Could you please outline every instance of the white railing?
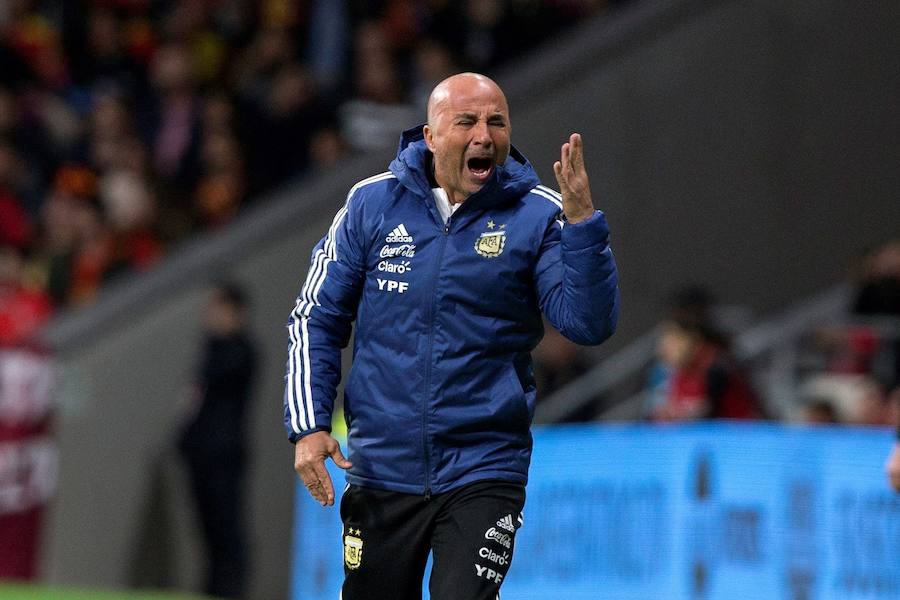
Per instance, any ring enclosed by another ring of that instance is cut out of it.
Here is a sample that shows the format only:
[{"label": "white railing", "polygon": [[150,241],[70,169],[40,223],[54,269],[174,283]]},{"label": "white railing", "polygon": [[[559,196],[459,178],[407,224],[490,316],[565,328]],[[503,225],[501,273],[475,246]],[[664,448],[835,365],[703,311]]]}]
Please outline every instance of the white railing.
[{"label": "white railing", "polygon": [[[848,284],[841,284],[801,302],[782,313],[738,332],[733,343],[738,360],[757,366],[754,381],[765,403],[768,414],[778,417],[786,415],[796,402],[799,342],[814,326],[829,322],[838,323],[845,319],[851,289]],[[651,329],[583,375],[539,403],[535,415],[535,421],[542,423],[558,422],[600,398],[604,398],[604,407],[601,411],[601,419],[617,420],[637,418],[645,399],[645,392],[627,391],[617,397],[616,390],[628,382],[639,380],[653,359],[657,332]]]}]

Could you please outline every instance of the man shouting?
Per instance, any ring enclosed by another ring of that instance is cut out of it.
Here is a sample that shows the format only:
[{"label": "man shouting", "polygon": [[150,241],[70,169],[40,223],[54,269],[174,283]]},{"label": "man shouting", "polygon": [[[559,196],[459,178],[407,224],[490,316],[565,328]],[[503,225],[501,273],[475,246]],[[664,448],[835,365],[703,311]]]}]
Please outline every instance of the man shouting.
[{"label": "man shouting", "polygon": [[[465,72],[442,81],[429,96],[426,125],[405,131],[390,170],[354,184],[325,237],[314,249],[310,269],[288,323],[290,341],[284,410],[285,425],[295,448],[295,468],[312,496],[324,506],[334,504],[335,492],[323,462],[329,457],[347,472],[348,486],[341,500],[345,577],[342,600],[419,600],[427,555],[433,551],[433,568],[429,586],[432,600],[494,600],[509,568],[522,515],[532,444],[530,430],[536,393],[529,353],[543,336],[541,313],[564,335],[579,344],[600,344],[614,332],[618,308],[617,274],[604,215],[593,207],[580,134],[571,134],[553,168],[561,193],[542,185],[527,159],[510,144],[511,123],[505,95],[495,82],[482,75]],[[353,360],[343,398],[348,430],[348,461],[330,432],[335,389],[340,378],[340,349],[346,346],[356,320]]]}]

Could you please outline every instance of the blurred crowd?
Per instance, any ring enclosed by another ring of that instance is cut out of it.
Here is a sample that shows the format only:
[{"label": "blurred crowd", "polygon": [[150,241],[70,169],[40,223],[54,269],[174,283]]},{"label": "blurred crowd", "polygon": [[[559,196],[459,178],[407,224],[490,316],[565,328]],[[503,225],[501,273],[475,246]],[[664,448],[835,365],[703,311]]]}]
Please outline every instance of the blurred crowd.
[{"label": "blurred crowd", "polygon": [[[883,426],[900,426],[900,238],[875,246],[862,257],[853,275],[853,293],[845,314],[836,316],[831,322],[820,323],[794,342],[790,408],[772,406],[765,384],[767,364],[741,361],[732,346],[732,337],[749,324],[724,314],[713,293],[702,286],[684,286],[670,295],[658,327],[655,356],[642,376],[640,419],[658,422],[681,422],[705,419],[787,419],[799,422]],[[593,364],[585,351],[550,329],[535,354],[538,386],[545,398],[589,371]],[[570,421],[584,421],[602,418],[609,407],[606,398],[600,397],[567,416]]]},{"label": "blurred crowd", "polygon": [[804,342],[806,364],[801,364],[804,373],[800,394],[803,405],[802,419],[809,422],[846,423],[865,425],[900,425],[900,238],[875,247],[863,257],[858,268],[856,288],[849,313],[844,321],[824,324],[814,329]]},{"label": "blurred crowd", "polygon": [[[14,346],[31,338],[58,307],[89,305],[104,282],[121,273],[146,271],[158,263],[172,246],[189,236],[223,226],[268,191],[313,170],[327,168],[354,152],[391,150],[401,129],[422,120],[428,92],[442,78],[464,69],[489,71],[613,2],[600,0],[347,1],[343,0],[11,0],[0,4],[0,346]],[[899,395],[900,335],[895,322],[874,317],[899,317],[900,241],[876,247],[861,262],[856,296],[846,322],[820,327],[803,343],[810,367],[801,387],[804,420],[880,423],[896,418],[889,398]],[[734,358],[727,328],[717,321],[713,294],[693,286],[674,293],[661,320],[657,356],[647,375],[645,418],[664,421],[714,417],[765,418],[767,405],[754,388],[754,372]],[[550,330],[537,355],[537,371],[544,396],[591,369],[592,361]],[[574,419],[592,419],[597,411],[589,408]]]},{"label": "blurred crowd", "polygon": [[0,4],[0,282],[0,343],[30,337],[56,307],[90,304],[103,283],[121,272],[140,272],[152,268],[176,242],[199,232],[222,226],[264,193],[313,169],[329,167],[350,152],[393,148],[399,131],[422,120],[429,89],[447,75],[463,69],[490,70],[507,59],[527,52],[565,27],[609,4],[602,0],[337,1],[333,0],[7,0]]}]

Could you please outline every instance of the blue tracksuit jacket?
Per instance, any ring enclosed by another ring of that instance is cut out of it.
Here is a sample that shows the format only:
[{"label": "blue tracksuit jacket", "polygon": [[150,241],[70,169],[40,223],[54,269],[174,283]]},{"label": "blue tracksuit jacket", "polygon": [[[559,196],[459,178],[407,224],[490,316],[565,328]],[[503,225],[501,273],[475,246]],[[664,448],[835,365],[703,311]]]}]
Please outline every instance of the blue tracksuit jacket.
[{"label": "blue tracksuit jacket", "polygon": [[427,175],[430,157],[419,127],[404,132],[397,157],[388,171],[355,184],[326,235],[314,249],[309,272],[289,321],[289,350],[284,407],[285,424],[292,442],[311,432],[330,429],[333,403],[340,376],[340,349],[347,345],[355,319],[353,362],[344,391],[344,408],[348,426],[349,483],[415,494],[439,493],[485,478],[526,483],[532,445],[530,429],[536,395],[530,353],[543,335],[541,312],[568,338],[580,344],[599,344],[614,332],[618,307],[617,271],[609,245],[607,220],[599,210],[589,220],[573,225],[561,222],[560,194],[542,185],[528,161],[514,147],[505,165],[496,168],[491,180],[462,204],[445,226],[438,212]]}]

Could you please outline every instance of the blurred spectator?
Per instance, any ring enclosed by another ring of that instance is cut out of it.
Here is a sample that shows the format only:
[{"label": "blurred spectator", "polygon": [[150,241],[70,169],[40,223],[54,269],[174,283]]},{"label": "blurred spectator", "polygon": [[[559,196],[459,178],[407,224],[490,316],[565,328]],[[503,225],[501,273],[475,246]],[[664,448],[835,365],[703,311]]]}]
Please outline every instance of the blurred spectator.
[{"label": "blurred spectator", "polygon": [[0,348],[18,347],[26,345],[35,337],[41,326],[51,315],[53,311],[49,297],[39,289],[30,289],[25,285],[24,270],[24,257],[20,248],[13,246],[0,244]]},{"label": "blurred spectator", "polygon": [[31,240],[33,233],[33,226],[31,221],[16,193],[16,175],[21,169],[21,161],[14,147],[0,139],[0,244],[14,245],[21,248],[27,247]]},{"label": "blurred spectator", "polygon": [[79,159],[85,163],[89,163],[99,170],[123,166],[125,146],[134,136],[128,106],[126,106],[124,98],[113,90],[105,90],[95,95],[88,116],[86,136],[84,143],[85,148],[80,154]]},{"label": "blurred spectator", "polygon": [[[711,293],[703,286],[690,284],[680,288],[671,293],[667,301],[666,318],[684,318],[696,320],[700,322],[711,322],[712,318],[711,313],[713,298]],[[647,379],[647,395],[646,402],[642,410],[642,417],[649,418],[655,412],[667,404],[675,369],[671,364],[657,355],[656,359],[649,368]]]},{"label": "blurred spectator", "polygon": [[356,59],[354,83],[355,98],[343,104],[339,111],[342,133],[352,148],[362,151],[375,151],[393,148],[396,144],[397,131],[402,131],[414,124],[424,122],[424,118],[405,100],[406,94],[398,73],[398,66],[392,53],[387,33],[381,23],[372,21],[362,24],[357,32],[356,45]]},{"label": "blurred spectator", "polygon": [[808,377],[803,383],[800,390],[801,396],[827,403],[832,407],[838,422],[853,425],[893,425],[896,408],[888,399],[885,387],[870,375],[821,373]]},{"label": "blurred spectator", "polygon": [[249,106],[261,105],[271,81],[272,76],[279,66],[291,63],[296,53],[289,31],[280,27],[265,27],[256,31],[252,40],[235,58],[232,77],[236,94]]},{"label": "blurred spectator", "polygon": [[56,303],[61,304],[71,303],[82,304],[92,301],[106,273],[112,259],[112,241],[103,218],[98,198],[98,182],[96,174],[88,168],[77,165],[66,165],[57,172],[52,193],[45,203],[42,221],[44,232],[41,245],[38,250],[38,260],[46,288]]},{"label": "blurred spectator", "polygon": [[723,343],[723,337],[701,318],[687,315],[672,315],[663,322],[658,347],[659,359],[673,371],[664,403],[653,408],[650,418],[661,421],[680,421],[710,418],[742,419],[759,417],[756,399],[744,373]]},{"label": "blurred spectator", "polygon": [[268,189],[272,182],[283,181],[302,172],[307,167],[309,144],[313,129],[319,118],[313,82],[304,68],[289,62],[278,66],[273,73],[269,85],[256,106],[253,114],[254,132],[253,141],[249,148],[256,189]]},{"label": "blurred spectator", "polygon": [[851,322],[824,325],[817,328],[812,337],[814,348],[824,356],[828,372],[843,375],[864,375],[873,377],[887,390],[900,385],[900,240],[893,240],[877,247],[865,255],[861,261],[855,295],[851,309]]},{"label": "blurred spectator", "polygon": [[881,343],[877,353],[872,357],[871,372],[878,377],[890,388],[900,385],[900,239],[894,239],[880,246],[864,258],[861,278],[853,308],[855,314],[864,317],[887,317],[895,319],[890,332],[880,331]]},{"label": "blurred spectator", "polygon": [[101,284],[113,264],[113,241],[100,205],[96,197],[71,199],[70,211],[75,227],[75,244],[71,267],[71,277],[67,300],[76,304],[87,304],[94,300]]},{"label": "blurred spectator", "polygon": [[312,3],[309,30],[309,60],[311,73],[316,86],[325,96],[333,97],[338,94],[346,78],[349,55],[350,19],[348,3],[341,0],[317,0]]},{"label": "blurred spectator", "polygon": [[[49,145],[49,141],[42,127],[22,112],[19,99],[9,89],[0,84],[0,144],[6,147],[5,165],[1,166],[3,183],[33,218],[38,211],[42,180],[49,176],[52,169],[53,153]],[[0,69],[5,68],[0,60]]]},{"label": "blurred spectator", "polygon": [[887,315],[900,316],[900,239],[887,242],[869,253],[863,260],[861,276],[853,308],[853,313],[859,315]]},{"label": "blurred spectator", "polygon": [[512,30],[506,4],[501,0],[467,0],[464,2],[467,25],[464,34],[462,48],[465,62],[477,71],[484,71],[497,64],[502,57],[505,50],[509,51],[514,43]]},{"label": "blurred spectator", "polygon": [[416,44],[413,53],[413,62],[414,68],[413,73],[411,95],[413,106],[426,106],[431,92],[437,84],[454,73],[459,71],[456,61],[447,47],[435,39],[425,38]]},{"label": "blurred spectator", "polygon": [[804,408],[803,415],[803,422],[813,424],[836,424],[840,422],[836,409],[832,402],[825,398],[819,398],[808,401]]},{"label": "blurred spectator", "polygon": [[[104,280],[123,269],[142,270],[159,260],[166,246],[196,231],[229,223],[255,196],[311,169],[333,165],[350,151],[393,149],[397,131],[425,119],[411,106],[420,106],[433,85],[454,71],[494,66],[603,6],[604,1],[586,0],[547,3],[534,0],[420,3],[404,0],[369,3],[220,0],[159,0],[152,2],[72,2],[47,0],[0,3],[0,242],[26,249],[35,278],[58,303],[90,303]],[[89,194],[61,189],[59,179],[73,164],[90,175],[95,189]]]},{"label": "blurred spectator", "polygon": [[151,79],[153,86],[152,104],[143,120],[146,137],[149,141],[156,171],[171,193],[176,197],[186,195],[193,183],[196,171],[199,119],[201,104],[195,84],[190,56],[186,47],[182,44],[170,43],[157,50],[151,64]]},{"label": "blurred spectator", "polygon": [[201,149],[201,161],[200,178],[195,192],[194,211],[200,222],[208,226],[218,226],[230,221],[236,213],[242,201],[246,188],[244,177],[244,165],[237,140],[226,130],[205,135]]},{"label": "blurred spectator", "polygon": [[[19,193],[30,173],[15,145],[28,137],[21,137],[25,130],[18,125],[13,99],[7,91],[0,87],[0,579],[33,579],[37,577],[39,540],[44,508],[52,496],[55,484],[56,460],[55,446],[48,434],[51,411],[51,370],[49,358],[41,351],[36,339],[41,326],[52,316],[53,308],[49,296],[26,275],[26,253],[31,245],[35,230],[31,217],[22,205]],[[14,5],[13,14],[20,18],[21,5]]]},{"label": "blurred spectator", "polygon": [[108,172],[101,180],[99,186],[99,198],[103,213],[106,217],[109,226],[113,244],[111,269],[107,275],[112,275],[121,271],[143,271],[149,269],[161,258],[162,248],[155,233],[156,205],[155,198],[147,183],[135,171],[122,169]]},{"label": "blurred spectator", "polygon": [[75,78],[82,84],[94,84],[118,87],[127,93],[133,94],[139,92],[142,86],[142,79],[145,75],[144,66],[135,54],[127,51],[126,45],[127,41],[123,20],[109,5],[92,4],[88,9],[83,30],[75,29],[73,43],[79,44],[79,51],[70,53]]},{"label": "blurred spectator", "polygon": [[329,168],[339,162],[343,157],[345,153],[345,145],[344,141],[336,127],[327,125],[320,128],[314,133],[310,142],[310,147],[309,151],[311,166],[317,169]]},{"label": "blurred spectator", "polygon": [[196,511],[201,523],[208,561],[204,591],[213,597],[243,598],[247,584],[246,543],[243,510],[243,491],[246,460],[245,421],[257,362],[254,344],[247,332],[247,300],[243,290],[231,283],[223,283],[215,286],[205,313],[206,338],[197,374],[195,398],[180,439],[179,446],[189,469]]},{"label": "blurred spectator", "polygon": [[857,404],[854,408],[850,420],[851,424],[880,426],[894,424],[891,418],[892,412],[885,387],[873,378],[869,378],[860,382],[858,393]]},{"label": "blurred spectator", "polygon": [[[38,577],[39,547],[44,511],[56,490],[57,452],[55,443],[49,433],[52,414],[52,388],[53,370],[50,358],[35,348],[12,348],[0,346],[0,579],[33,580]],[[8,257],[3,250],[0,263],[5,263]]]},{"label": "blurred spectator", "polygon": [[896,431],[897,439],[888,457],[885,467],[888,477],[888,481],[891,486],[896,492],[900,492],[900,385],[890,393],[888,400],[891,419],[891,425],[895,427]]}]

